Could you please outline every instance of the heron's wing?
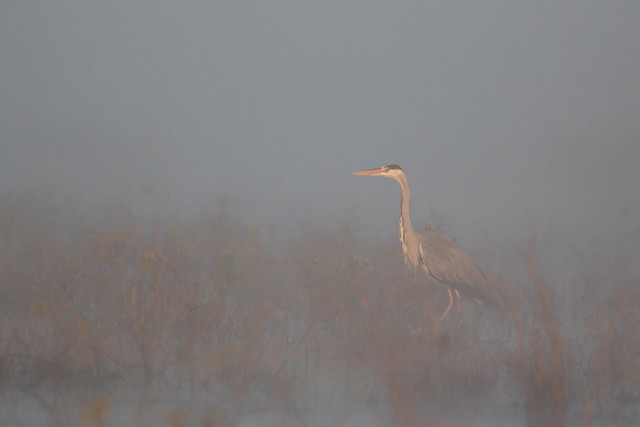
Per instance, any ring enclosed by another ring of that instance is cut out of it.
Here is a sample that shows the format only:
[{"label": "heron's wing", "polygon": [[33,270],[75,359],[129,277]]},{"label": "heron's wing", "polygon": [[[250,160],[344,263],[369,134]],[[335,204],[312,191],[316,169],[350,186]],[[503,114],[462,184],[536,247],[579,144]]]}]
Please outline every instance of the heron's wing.
[{"label": "heron's wing", "polygon": [[425,232],[422,237],[419,249],[423,268],[425,273],[439,283],[455,289],[470,297],[476,298],[492,306],[498,306],[497,301],[491,290],[484,274],[470,255],[460,247],[440,234],[429,232]]}]

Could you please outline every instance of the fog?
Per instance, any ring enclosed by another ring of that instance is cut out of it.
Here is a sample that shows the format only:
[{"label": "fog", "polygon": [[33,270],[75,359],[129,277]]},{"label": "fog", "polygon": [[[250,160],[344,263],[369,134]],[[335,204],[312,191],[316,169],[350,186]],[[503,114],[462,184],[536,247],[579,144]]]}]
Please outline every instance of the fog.
[{"label": "fog", "polygon": [[437,216],[461,239],[482,233],[499,242],[530,233],[530,224],[553,225],[568,241],[585,236],[622,235],[637,226],[640,141],[638,71],[640,67],[640,6],[635,2],[550,2],[523,4],[508,2],[342,2],[179,2],[112,1],[107,3],[62,1],[58,2],[4,2],[0,9],[0,53],[3,65],[0,80],[0,187],[5,192],[45,185],[48,193],[77,195],[86,204],[102,198],[118,198],[134,212],[192,213],[214,205],[223,196],[248,220],[285,228],[303,218],[320,225],[351,222],[370,234],[395,232],[398,191],[393,184],[353,178],[350,171],[394,162],[402,165],[413,187],[413,217],[417,225]]},{"label": "fog", "polygon": [[235,222],[270,230],[283,237],[304,228],[333,229],[346,226],[360,237],[396,239],[399,189],[391,180],[354,177],[350,172],[397,162],[407,174],[412,190],[412,219],[417,229],[433,221],[444,223],[445,232],[476,254],[488,243],[505,251],[536,236],[572,248],[590,260],[611,259],[640,227],[640,3],[636,1],[583,2],[572,0],[532,2],[495,1],[483,2],[284,1],[256,2],[111,0],[106,2],[61,0],[53,2],[27,0],[0,2],[0,194],[6,207],[36,211],[44,218],[90,222],[113,204],[137,218],[191,218],[226,206]]}]

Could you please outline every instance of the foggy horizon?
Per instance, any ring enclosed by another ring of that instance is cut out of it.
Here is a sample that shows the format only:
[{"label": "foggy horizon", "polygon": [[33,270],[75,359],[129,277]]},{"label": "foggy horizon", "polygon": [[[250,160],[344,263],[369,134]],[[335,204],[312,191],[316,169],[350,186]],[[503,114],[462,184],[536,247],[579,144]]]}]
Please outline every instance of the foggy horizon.
[{"label": "foggy horizon", "polygon": [[451,3],[398,4],[343,2],[316,4],[281,1],[255,5],[191,2],[177,4],[115,1],[107,4],[50,3],[6,3],[0,7],[0,51],[4,62],[0,85],[0,127],[1,131],[0,190],[5,193],[43,187],[58,197],[73,195],[89,206],[105,199],[119,200],[134,212],[184,215],[212,208],[223,196],[251,223],[273,224],[283,230],[302,219],[323,226],[352,223],[368,234],[388,236],[395,232],[399,193],[394,184],[350,176],[352,171],[397,162],[407,173],[412,190],[412,216],[417,227],[439,218],[459,240],[474,240],[485,235],[504,245],[530,234],[530,224],[554,228],[561,238],[585,244],[590,235],[620,238],[639,227],[632,213],[639,211],[640,142],[640,85],[636,84],[640,61],[640,7],[633,2],[600,3],[556,2],[522,5],[498,1],[490,5]]}]

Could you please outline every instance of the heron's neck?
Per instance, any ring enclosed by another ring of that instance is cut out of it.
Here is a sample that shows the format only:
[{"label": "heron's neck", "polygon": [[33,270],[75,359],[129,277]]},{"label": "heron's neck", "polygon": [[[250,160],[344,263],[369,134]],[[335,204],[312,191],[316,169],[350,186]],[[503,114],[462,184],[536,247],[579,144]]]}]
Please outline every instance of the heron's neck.
[{"label": "heron's neck", "polygon": [[420,255],[419,252],[419,246],[420,242],[411,222],[409,210],[410,198],[410,193],[407,179],[404,175],[397,178],[397,180],[401,187],[401,201],[399,223],[400,238],[406,263],[417,266]]}]

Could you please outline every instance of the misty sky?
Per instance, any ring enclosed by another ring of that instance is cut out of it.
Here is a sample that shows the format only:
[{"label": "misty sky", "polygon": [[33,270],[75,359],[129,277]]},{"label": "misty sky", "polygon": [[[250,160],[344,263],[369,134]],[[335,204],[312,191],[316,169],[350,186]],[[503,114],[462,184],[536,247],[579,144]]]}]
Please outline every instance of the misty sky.
[{"label": "misty sky", "polygon": [[221,196],[229,197],[232,211],[243,211],[244,220],[283,227],[303,221],[324,226],[352,224],[363,234],[395,234],[400,189],[391,180],[353,177],[351,171],[396,162],[407,172],[412,189],[412,222],[419,227],[435,216],[443,220],[449,233],[465,243],[482,236],[501,243],[528,234],[531,223],[554,230],[567,240],[610,234],[620,238],[640,225],[640,1],[351,1],[169,1],[165,0],[55,1],[7,0],[0,2],[0,192],[45,188],[56,195],[74,194],[88,205],[109,197],[124,201],[134,210],[183,214],[214,207]]}]

